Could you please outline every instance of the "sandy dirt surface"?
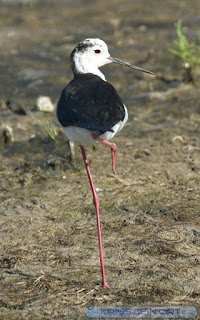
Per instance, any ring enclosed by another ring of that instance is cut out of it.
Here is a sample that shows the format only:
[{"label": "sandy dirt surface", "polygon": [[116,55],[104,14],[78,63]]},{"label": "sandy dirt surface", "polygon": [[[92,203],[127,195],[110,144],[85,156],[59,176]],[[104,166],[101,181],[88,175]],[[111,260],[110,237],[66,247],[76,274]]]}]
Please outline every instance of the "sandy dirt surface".
[{"label": "sandy dirt surface", "polygon": [[[97,2],[83,0],[15,1],[0,1],[0,41],[1,45],[0,60],[0,150],[0,195],[1,199],[0,244],[1,251],[0,264],[0,320],[32,319],[37,320],[84,319],[85,306],[134,305],[193,305],[200,311],[200,96],[198,75],[195,84],[183,83],[183,70],[181,62],[168,52],[175,38],[174,22],[182,18],[185,33],[190,40],[195,40],[200,23],[199,13],[200,5],[199,0],[171,1],[136,1],[104,0]],[[72,77],[68,56],[77,43],[86,37],[99,37],[107,42],[112,55],[155,72],[160,76],[154,77],[115,65],[103,67],[107,80],[113,84],[127,106],[129,113],[129,120],[122,132],[113,139],[118,148],[117,159],[117,175],[113,176],[111,170],[110,150],[101,145],[86,149],[99,198],[106,276],[111,289],[102,288],[95,215],[91,193],[79,147],[75,147],[75,159],[71,162],[68,141],[58,126],[55,142],[45,132],[45,124],[48,119],[54,120],[54,115],[37,111],[35,101],[39,95],[47,95],[56,103],[62,89]]]}]

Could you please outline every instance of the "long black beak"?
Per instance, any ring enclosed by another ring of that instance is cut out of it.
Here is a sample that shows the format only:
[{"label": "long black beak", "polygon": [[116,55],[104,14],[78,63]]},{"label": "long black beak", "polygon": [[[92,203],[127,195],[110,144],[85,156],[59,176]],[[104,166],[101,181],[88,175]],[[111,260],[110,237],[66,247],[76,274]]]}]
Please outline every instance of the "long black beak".
[{"label": "long black beak", "polygon": [[125,62],[117,58],[111,57],[108,58],[108,59],[115,63],[129,67],[133,69],[135,69],[139,71],[140,71],[154,75],[156,74],[152,72],[147,70],[131,64],[127,62]]}]

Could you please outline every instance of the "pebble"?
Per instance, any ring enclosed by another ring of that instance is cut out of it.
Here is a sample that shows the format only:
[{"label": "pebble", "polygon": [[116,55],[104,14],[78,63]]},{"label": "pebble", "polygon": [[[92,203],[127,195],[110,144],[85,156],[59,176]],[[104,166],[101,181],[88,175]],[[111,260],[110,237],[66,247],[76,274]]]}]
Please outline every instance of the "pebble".
[{"label": "pebble", "polygon": [[13,140],[13,131],[11,127],[7,125],[7,126],[3,128],[2,133],[4,144],[8,144],[12,142]]},{"label": "pebble", "polygon": [[36,105],[39,110],[45,112],[53,112],[55,108],[55,107],[50,98],[51,97],[45,96],[39,96],[36,101]]}]

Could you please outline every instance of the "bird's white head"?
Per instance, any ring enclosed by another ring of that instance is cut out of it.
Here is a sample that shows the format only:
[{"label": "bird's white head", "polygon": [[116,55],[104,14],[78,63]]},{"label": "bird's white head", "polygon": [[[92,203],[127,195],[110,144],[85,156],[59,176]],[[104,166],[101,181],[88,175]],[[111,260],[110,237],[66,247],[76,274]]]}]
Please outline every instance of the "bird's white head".
[{"label": "bird's white head", "polygon": [[138,67],[127,62],[125,62],[117,58],[111,57],[108,51],[108,48],[106,44],[103,40],[99,39],[88,38],[79,43],[72,52],[70,57],[72,68],[74,75],[88,73],[92,73],[100,77],[105,81],[105,77],[103,74],[98,68],[102,66],[111,63],[111,62],[126,66],[136,70],[148,73],[154,75],[154,73],[145,69]]},{"label": "bird's white head", "polygon": [[97,39],[89,38],[88,38],[79,43],[72,52],[70,57],[72,68],[74,75],[80,74],[91,73],[92,73],[99,76],[104,80],[106,79],[99,69],[102,66],[112,62],[109,58],[110,58],[110,54],[109,54],[107,45],[106,44],[103,40],[96,38]]}]

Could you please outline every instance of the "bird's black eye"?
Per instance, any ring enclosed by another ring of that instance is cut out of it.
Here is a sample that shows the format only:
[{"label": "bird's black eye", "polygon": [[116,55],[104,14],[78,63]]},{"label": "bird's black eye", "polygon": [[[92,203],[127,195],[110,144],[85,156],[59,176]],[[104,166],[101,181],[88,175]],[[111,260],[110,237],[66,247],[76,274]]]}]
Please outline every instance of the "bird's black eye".
[{"label": "bird's black eye", "polygon": [[93,51],[97,54],[101,53],[101,50],[97,49]]}]

